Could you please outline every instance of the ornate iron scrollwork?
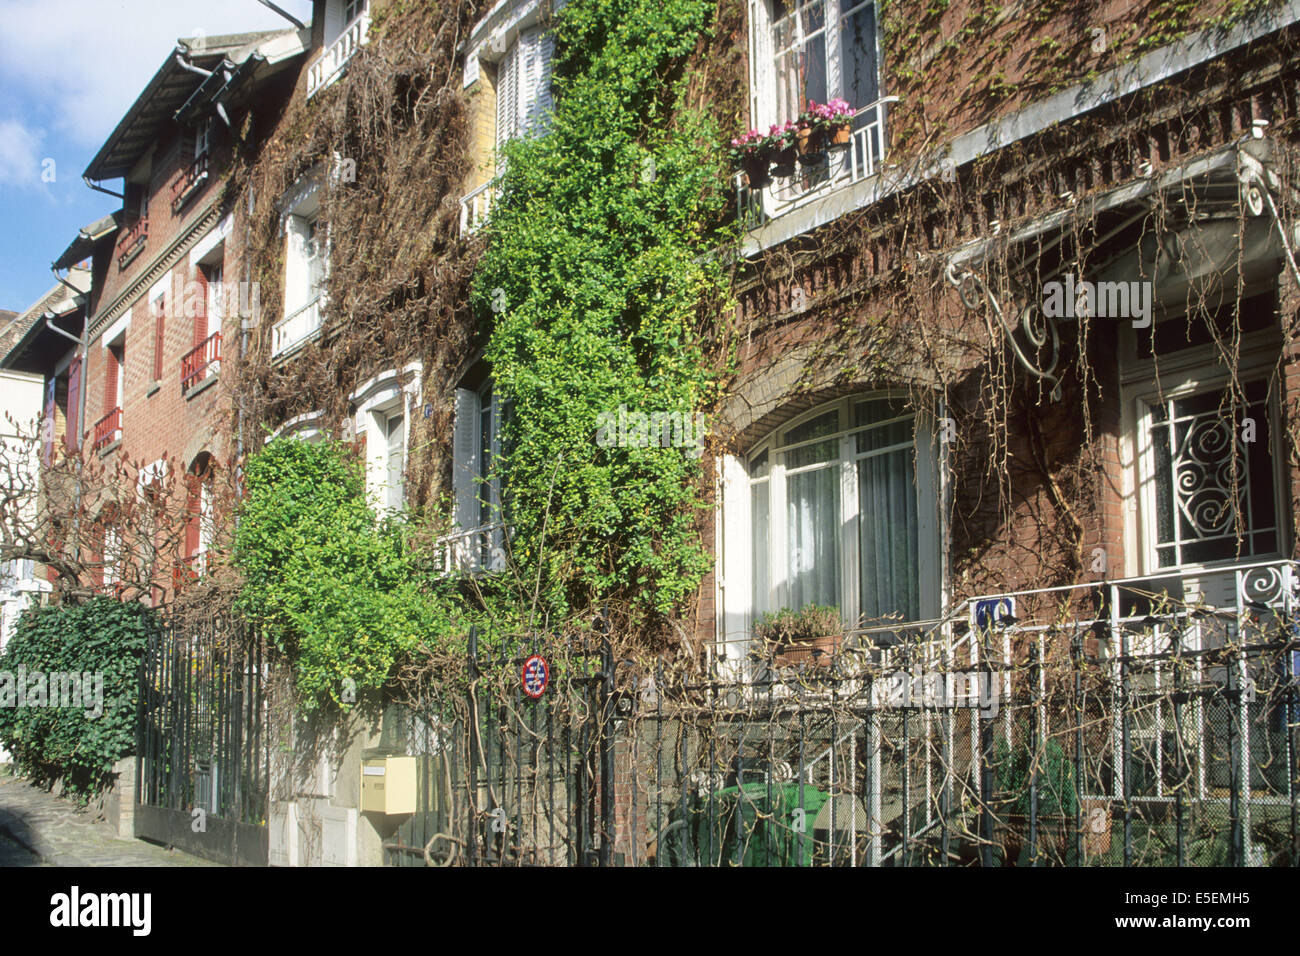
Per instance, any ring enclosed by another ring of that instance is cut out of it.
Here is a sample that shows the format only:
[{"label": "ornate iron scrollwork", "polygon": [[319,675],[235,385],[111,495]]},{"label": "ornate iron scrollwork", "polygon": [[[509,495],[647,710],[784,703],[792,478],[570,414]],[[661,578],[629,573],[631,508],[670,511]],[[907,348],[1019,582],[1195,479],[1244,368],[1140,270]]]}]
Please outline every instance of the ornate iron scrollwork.
[{"label": "ornate iron scrollwork", "polygon": [[[1017,322],[1008,322],[998,301],[981,277],[970,271],[956,272],[954,265],[950,262],[946,273],[947,281],[957,289],[964,306],[973,312],[982,304],[987,305],[994,316],[1019,364],[1036,379],[1051,383],[1050,399],[1054,402],[1059,401],[1062,395],[1061,380],[1056,371],[1060,356],[1060,339],[1055,320],[1031,304],[1024,306]],[[1033,359],[1039,359],[1050,340],[1046,362],[1033,361],[1017,337],[1018,326],[1032,348]]]}]

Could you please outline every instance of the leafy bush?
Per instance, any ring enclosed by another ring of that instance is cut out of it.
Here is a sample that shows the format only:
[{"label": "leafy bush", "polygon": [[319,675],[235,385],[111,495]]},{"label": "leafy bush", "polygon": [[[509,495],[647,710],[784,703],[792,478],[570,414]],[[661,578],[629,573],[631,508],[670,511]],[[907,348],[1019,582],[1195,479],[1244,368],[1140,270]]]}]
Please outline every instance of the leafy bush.
[{"label": "leafy bush", "polygon": [[[18,770],[42,780],[62,777],[68,790],[85,799],[103,788],[115,761],[134,752],[140,661],[154,626],[152,612],[140,605],[99,598],[83,604],[29,608],[20,618],[15,635],[0,655],[0,738],[14,755]],[[90,690],[83,685],[80,700],[71,692],[66,700],[54,700],[48,675],[54,673],[92,675]],[[26,685],[25,706],[17,706],[19,683]],[[39,699],[34,692],[37,674],[46,677]],[[41,698],[45,706],[32,706]],[[103,701],[101,709],[91,701]]]},{"label": "leafy bush", "polygon": [[274,440],[249,461],[245,475],[246,495],[235,537],[235,558],[246,579],[237,605],[244,614],[262,626],[269,639],[292,661],[297,687],[307,709],[329,702],[345,706],[382,687],[398,661],[422,643],[439,644],[454,631],[447,601],[431,587],[419,570],[402,521],[377,517],[367,504],[361,465],[343,443],[311,444],[288,437]]}]

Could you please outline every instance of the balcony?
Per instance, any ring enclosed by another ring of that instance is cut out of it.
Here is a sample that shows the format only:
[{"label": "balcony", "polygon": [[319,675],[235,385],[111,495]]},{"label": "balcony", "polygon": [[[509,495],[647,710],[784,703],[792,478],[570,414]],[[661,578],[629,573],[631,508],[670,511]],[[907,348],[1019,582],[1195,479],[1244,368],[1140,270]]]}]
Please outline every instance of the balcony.
[{"label": "balcony", "polygon": [[210,158],[206,151],[196,158],[186,169],[179,173],[172,185],[172,195],[171,206],[173,214],[178,213],[202,188],[209,178]]},{"label": "balcony", "polygon": [[148,216],[142,216],[131,226],[125,229],[118,241],[116,248],[119,269],[124,270],[143,250],[147,242],[148,224]]},{"label": "balcony", "polygon": [[183,356],[181,360],[181,387],[183,395],[189,393],[204,382],[217,375],[219,368],[221,340],[221,333],[214,333],[198,346]]},{"label": "balcony", "polygon": [[321,297],[317,296],[311,302],[291,313],[273,326],[271,353],[273,358],[284,356],[300,347],[317,334],[321,327]]},{"label": "balcony", "polygon": [[855,112],[854,130],[847,146],[827,149],[814,164],[797,164],[793,175],[775,177],[769,186],[756,190],[745,185],[743,174],[736,174],[739,219],[754,227],[791,212],[877,174],[883,166],[887,147],[886,130],[887,106],[898,101],[897,96],[887,96]]},{"label": "balcony", "polygon": [[347,63],[367,39],[370,22],[369,12],[365,12],[354,19],[334,42],[330,44],[312,64],[308,70],[307,93],[308,99],[335,81],[342,73]]},{"label": "balcony", "polygon": [[506,563],[504,547],[504,524],[494,523],[447,535],[438,539],[436,543],[438,565],[437,572],[440,576],[449,577],[467,574],[474,575],[504,570]]},{"label": "balcony", "polygon": [[115,408],[93,425],[93,450],[99,452],[120,441],[122,436],[121,425],[121,418],[122,410],[120,406]]},{"label": "balcony", "polygon": [[487,220],[496,197],[496,191],[491,180],[462,197],[461,201],[460,230],[462,235],[467,236],[478,230]]}]

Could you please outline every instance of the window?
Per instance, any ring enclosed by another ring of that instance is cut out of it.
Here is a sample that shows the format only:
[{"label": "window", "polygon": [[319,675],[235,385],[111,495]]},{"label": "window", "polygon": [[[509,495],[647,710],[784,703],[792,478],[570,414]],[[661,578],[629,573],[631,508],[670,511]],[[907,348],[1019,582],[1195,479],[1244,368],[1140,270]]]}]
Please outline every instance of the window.
[{"label": "window", "polygon": [[[372,507],[379,511],[398,512],[406,507],[405,477],[410,425],[409,410],[419,406],[421,364],[413,363],[400,372],[391,369],[372,378],[351,396],[356,406],[355,431],[357,444],[365,458],[367,491]],[[298,424],[305,425],[309,422],[305,418]]]},{"label": "window", "polygon": [[299,185],[287,203],[283,219],[286,242],[284,317],[272,329],[272,355],[277,356],[292,351],[316,335],[321,327],[321,309],[328,269],[328,245],[326,225],[319,219],[318,185],[314,179]]},{"label": "window", "polygon": [[1147,530],[1158,569],[1280,554],[1279,509],[1272,442],[1272,414],[1267,381],[1258,379],[1244,385],[1244,401],[1234,399],[1231,389],[1219,387],[1143,399],[1140,413],[1149,489]]},{"label": "window", "polygon": [[187,577],[201,577],[208,569],[208,555],[213,545],[214,529],[214,463],[210,453],[204,452],[195,458],[186,476],[186,489],[187,497],[184,551]]},{"label": "window", "polygon": [[385,442],[386,508],[396,511],[403,509],[405,502],[405,486],[404,479],[405,457],[405,417],[398,411],[386,416],[384,422]]},{"label": "window", "polygon": [[[866,107],[878,100],[878,79],[874,3],[855,3],[850,0],[771,0],[772,72],[775,98],[772,123],[795,119],[812,99],[822,104],[836,98],[845,98],[856,110]],[[855,128],[861,129],[866,119],[859,115]]]},{"label": "window", "polygon": [[195,159],[202,157],[210,152],[213,121],[211,117],[207,117],[199,122],[195,129],[193,154]]},{"label": "window", "polygon": [[751,114],[754,127],[765,130],[771,125],[795,120],[811,100],[822,103],[839,98],[847,101],[856,112],[848,149],[827,151],[822,161],[800,166],[790,175],[776,177],[773,184],[762,191],[762,207],[767,216],[776,216],[839,185],[853,183],[875,174],[884,159],[886,142],[883,98],[881,93],[875,4],[852,0],[753,0],[751,22],[753,55],[751,73]]},{"label": "window", "polygon": [[453,556],[454,563],[458,569],[497,571],[505,567],[502,487],[497,466],[501,452],[501,429],[502,411],[490,378],[485,378],[473,387],[457,389],[454,431],[453,487],[455,491],[458,538]]},{"label": "window", "polygon": [[877,627],[889,620],[918,621],[937,617],[941,605],[940,507],[938,452],[927,417],[919,419],[900,397],[859,396],[834,402],[793,420],[751,449],[745,461],[729,457],[724,463],[723,628],[727,645],[742,641],[755,620],[765,612],[817,604],[838,607],[844,620]]},{"label": "window", "polygon": [[[1149,329],[1125,330],[1121,352],[1125,423],[1121,440],[1126,496],[1126,558],[1134,575],[1284,556],[1287,546],[1281,455],[1277,446],[1279,408],[1276,394],[1269,382],[1280,348],[1276,287],[1258,294],[1226,297],[1223,305],[1158,319]],[[1223,599],[1220,589],[1234,590],[1228,575],[1191,570],[1187,586],[1212,601]],[[1235,387],[1215,342],[1235,325],[1240,327]]]},{"label": "window", "polygon": [[554,35],[537,28],[520,32],[517,40],[507,48],[497,68],[496,95],[498,169],[503,167],[502,149],[510,139],[542,132],[548,127],[552,104],[550,85],[554,47]]},{"label": "window", "polygon": [[368,10],[369,0],[348,0],[345,4],[343,21],[345,25],[350,24],[360,15]]}]

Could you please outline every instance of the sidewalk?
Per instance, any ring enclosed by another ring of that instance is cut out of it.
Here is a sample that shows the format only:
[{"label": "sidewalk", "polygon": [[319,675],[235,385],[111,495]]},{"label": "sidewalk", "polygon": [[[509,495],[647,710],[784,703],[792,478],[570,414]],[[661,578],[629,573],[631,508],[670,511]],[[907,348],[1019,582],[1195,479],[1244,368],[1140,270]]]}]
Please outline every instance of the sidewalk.
[{"label": "sidewalk", "polygon": [[119,838],[107,823],[95,823],[71,802],[29,785],[25,780],[10,775],[7,768],[0,771],[0,865],[7,866],[105,867],[124,866],[213,866],[217,865],[193,856],[136,840]]}]

